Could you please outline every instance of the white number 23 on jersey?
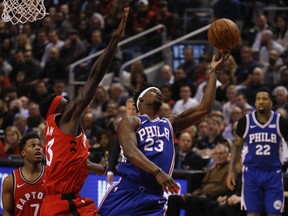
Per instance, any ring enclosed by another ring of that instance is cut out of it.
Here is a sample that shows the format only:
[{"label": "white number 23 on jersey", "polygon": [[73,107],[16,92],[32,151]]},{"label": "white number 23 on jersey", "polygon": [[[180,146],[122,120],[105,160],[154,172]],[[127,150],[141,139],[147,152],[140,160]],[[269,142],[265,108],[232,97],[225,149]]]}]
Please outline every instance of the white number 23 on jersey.
[{"label": "white number 23 on jersey", "polygon": [[145,151],[152,151],[154,150],[158,152],[162,152],[164,147],[164,143],[163,140],[159,139],[155,140],[155,141],[151,138],[147,138],[146,141],[147,142],[149,143],[145,145],[144,148]]}]

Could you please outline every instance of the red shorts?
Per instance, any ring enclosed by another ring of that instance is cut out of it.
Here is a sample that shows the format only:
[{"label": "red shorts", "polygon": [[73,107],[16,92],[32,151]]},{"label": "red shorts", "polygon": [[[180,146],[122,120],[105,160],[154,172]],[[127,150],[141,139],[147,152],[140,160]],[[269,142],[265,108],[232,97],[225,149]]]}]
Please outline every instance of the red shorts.
[{"label": "red shorts", "polygon": [[53,215],[70,216],[78,216],[82,215],[89,216],[100,216],[95,206],[94,201],[88,198],[83,198],[79,196],[81,195],[69,194],[58,194],[54,195],[46,195],[43,200],[41,207],[40,214],[40,216],[49,216]]}]

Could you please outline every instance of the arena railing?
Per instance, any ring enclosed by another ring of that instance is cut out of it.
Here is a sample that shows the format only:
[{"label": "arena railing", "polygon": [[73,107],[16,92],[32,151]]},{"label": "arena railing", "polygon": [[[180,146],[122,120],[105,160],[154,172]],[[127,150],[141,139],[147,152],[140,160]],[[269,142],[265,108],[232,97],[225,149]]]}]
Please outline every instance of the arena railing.
[{"label": "arena railing", "polygon": [[[79,81],[75,80],[75,76],[74,71],[75,67],[88,61],[92,59],[101,55],[104,51],[104,49],[92,55],[90,55],[75,62],[70,65],[69,66],[69,82],[68,91],[71,98],[73,98],[75,93],[75,86],[80,85],[85,85],[86,82],[84,81]],[[167,31],[165,25],[160,24],[156,26],[146,30],[142,32],[128,38],[118,43],[118,47],[120,47],[127,44],[132,42],[153,32],[155,32],[162,29],[161,34],[162,43],[165,43],[166,39]]]}]

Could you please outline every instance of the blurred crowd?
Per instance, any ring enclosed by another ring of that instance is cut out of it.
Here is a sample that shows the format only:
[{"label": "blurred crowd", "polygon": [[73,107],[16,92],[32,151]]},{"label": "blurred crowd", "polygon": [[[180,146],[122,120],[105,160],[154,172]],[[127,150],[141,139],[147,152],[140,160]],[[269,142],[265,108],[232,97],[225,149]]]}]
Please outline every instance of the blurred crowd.
[{"label": "blurred crowd", "polygon": [[[260,87],[266,86],[270,88],[274,98],[274,109],[287,119],[288,104],[288,10],[271,12],[262,10],[265,6],[287,7],[287,1],[272,1],[220,0],[209,1],[189,0],[138,0],[132,1],[102,0],[70,1],[66,0],[44,1],[49,15],[36,22],[19,25],[12,25],[0,19],[0,158],[14,158],[19,156],[18,142],[21,137],[31,131],[37,131],[44,141],[45,137],[43,133],[45,125],[39,114],[39,102],[48,95],[54,92],[69,99],[68,86],[68,66],[75,61],[95,53],[105,48],[120,20],[122,8],[128,4],[131,8],[125,38],[135,35],[158,24],[164,24],[167,28],[168,40],[173,40],[184,34],[183,29],[179,27],[183,19],[183,15],[186,8],[213,8],[215,18],[228,18],[234,20],[241,28],[241,40],[238,46],[232,50],[229,58],[219,75],[215,100],[212,113],[205,119],[179,134],[175,134],[176,162],[175,168],[186,170],[205,170],[213,165],[213,149],[218,142],[233,144],[235,128],[238,120],[245,114],[254,110],[254,91]],[[112,84],[107,88],[100,86],[95,89],[94,99],[83,116],[83,126],[91,146],[91,159],[95,162],[99,162],[103,159],[105,150],[109,150],[116,141],[117,125],[124,115],[137,115],[131,99],[134,91],[140,88],[148,79],[144,71],[146,67],[145,62],[137,61],[126,72],[128,83],[121,83],[115,78]],[[183,52],[183,62],[174,70],[172,65],[165,63],[160,70],[162,80],[156,83],[162,92],[164,101],[161,111],[161,118],[170,114],[178,114],[190,107],[196,106],[201,101],[207,82],[207,76],[210,71],[211,56],[205,53],[199,57],[199,61],[195,61],[193,48],[185,48]],[[85,79],[93,63],[94,59],[79,66],[76,72],[79,79]],[[124,62],[120,53],[113,62],[108,72],[112,72]],[[192,20],[196,26],[204,23],[199,15]],[[199,39],[208,40],[205,35]],[[0,12],[4,4],[0,3]],[[200,159],[201,163],[194,162]]]}]

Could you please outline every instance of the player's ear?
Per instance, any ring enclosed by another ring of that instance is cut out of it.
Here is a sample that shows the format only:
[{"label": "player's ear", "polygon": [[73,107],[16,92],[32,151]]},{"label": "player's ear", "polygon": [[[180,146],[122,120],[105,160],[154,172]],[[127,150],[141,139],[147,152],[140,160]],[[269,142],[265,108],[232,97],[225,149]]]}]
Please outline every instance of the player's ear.
[{"label": "player's ear", "polygon": [[21,157],[23,158],[25,154],[24,149],[22,149],[20,153]]}]

